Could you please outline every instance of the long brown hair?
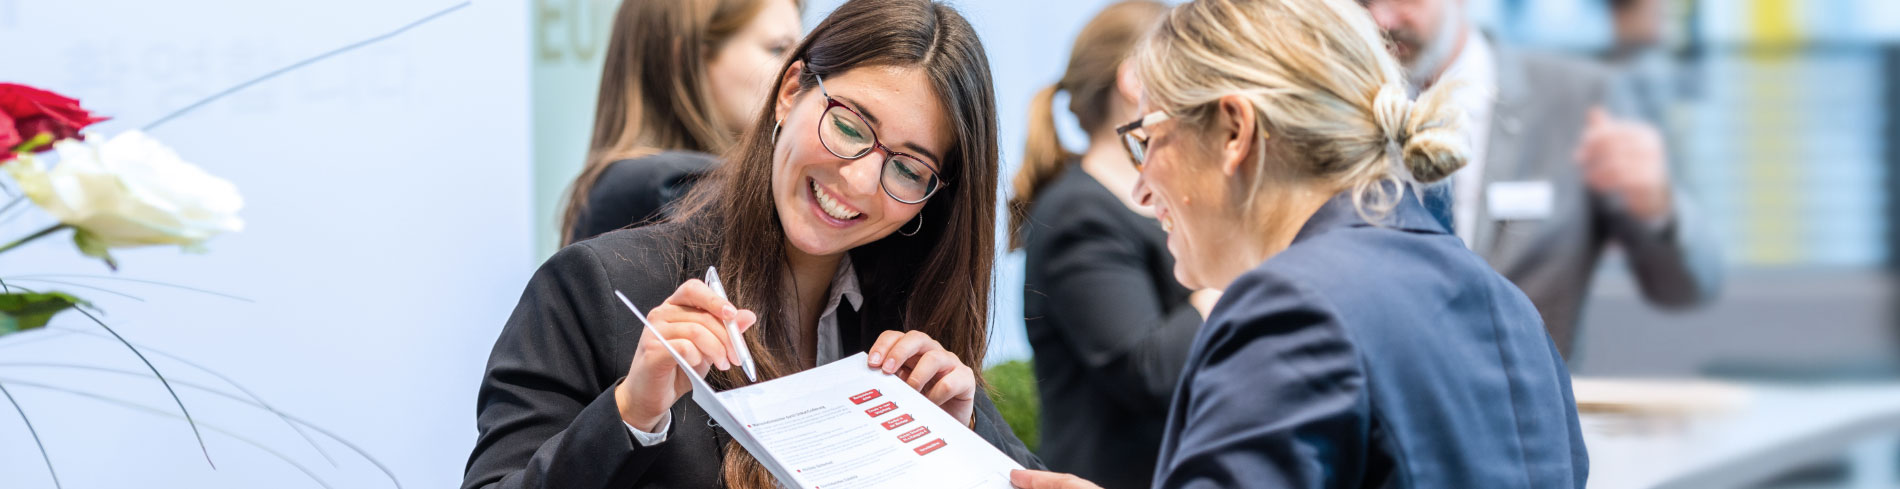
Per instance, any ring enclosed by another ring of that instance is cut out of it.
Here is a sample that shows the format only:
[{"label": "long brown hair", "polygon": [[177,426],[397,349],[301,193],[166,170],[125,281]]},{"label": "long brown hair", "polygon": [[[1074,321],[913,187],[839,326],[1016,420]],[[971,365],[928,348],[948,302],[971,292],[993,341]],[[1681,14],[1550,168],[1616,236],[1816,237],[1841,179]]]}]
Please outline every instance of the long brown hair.
[{"label": "long brown hair", "polygon": [[1036,195],[1046,185],[1060,175],[1069,160],[1077,156],[1065,149],[1059,138],[1053,112],[1053,103],[1058,92],[1066,91],[1070,94],[1069,111],[1076,116],[1081,126],[1091,134],[1096,134],[1121,121],[1108,121],[1111,98],[1117,96],[1117,71],[1138,42],[1166,12],[1167,6],[1151,0],[1128,0],[1113,4],[1099,12],[1083,29],[1074,41],[1067,66],[1060,81],[1039,91],[1031,103],[1026,147],[1021,165],[1013,181],[1014,194],[1008,201],[1009,216],[1010,250],[1021,248],[1023,229]]},{"label": "long brown hair", "polygon": [[[719,154],[729,148],[734,139],[716,110],[707,85],[707,60],[762,10],[765,2],[785,0],[624,0],[617,10],[601,75],[590,144],[583,170],[567,191],[567,203],[561,217],[561,238],[564,246],[572,237],[573,228],[585,209],[591,189],[613,162],[665,150],[685,150]],[[791,0],[801,6],[803,0]]]},{"label": "long brown hair", "polygon": [[[894,234],[849,251],[866,299],[859,315],[866,324],[891,325],[927,334],[975,370],[979,370],[986,348],[993,251],[998,155],[995,101],[987,57],[973,27],[952,7],[926,0],[851,0],[836,9],[796,47],[775,79],[784,80],[793,62],[805,62],[797,80],[801,92],[815,90],[815,76],[834,77],[856,68],[874,66],[912,67],[924,71],[955,132],[951,149],[943,156],[945,187],[923,204],[924,227],[913,236]],[[772,197],[774,129],[780,117],[771,98],[758,118],[725,156],[727,161],[687,196],[677,220],[684,221],[691,254],[714,256],[734,302],[756,311],[765,327],[746,337],[763,381],[799,371],[793,328],[779,325],[796,325],[796,291],[782,274],[788,265],[785,234]],[[755,459],[734,444],[728,444],[723,473],[728,487],[772,487],[772,478]],[[734,371],[714,373],[717,385],[743,385],[744,378]]]}]

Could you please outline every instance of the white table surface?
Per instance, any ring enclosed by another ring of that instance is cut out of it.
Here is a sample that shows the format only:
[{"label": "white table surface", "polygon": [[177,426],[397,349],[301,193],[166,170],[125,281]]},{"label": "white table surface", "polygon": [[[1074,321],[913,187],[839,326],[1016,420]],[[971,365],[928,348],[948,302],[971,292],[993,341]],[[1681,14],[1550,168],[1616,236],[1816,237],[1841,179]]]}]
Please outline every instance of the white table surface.
[{"label": "white table surface", "polygon": [[1631,414],[1584,412],[1581,422],[1591,461],[1589,487],[1593,489],[1714,489],[1747,487],[1809,463],[1856,453],[1867,462],[1855,464],[1855,486],[1896,487],[1893,473],[1900,460],[1893,437],[1900,434],[1900,382],[1820,385],[1738,385],[1745,398],[1720,408],[1703,407],[1704,412]]}]

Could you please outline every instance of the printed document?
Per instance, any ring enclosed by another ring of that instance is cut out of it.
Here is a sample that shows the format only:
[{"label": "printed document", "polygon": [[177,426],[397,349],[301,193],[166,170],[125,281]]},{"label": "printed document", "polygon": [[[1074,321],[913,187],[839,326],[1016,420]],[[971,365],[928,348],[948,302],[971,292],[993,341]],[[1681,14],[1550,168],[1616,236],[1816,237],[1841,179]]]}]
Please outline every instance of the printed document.
[{"label": "printed document", "polygon": [[[692,399],[789,489],[939,488],[944,489],[1010,489],[1009,471],[1024,468],[897,377],[868,366],[864,352],[804,372],[722,392],[715,392],[650,324],[693,385]],[[630,302],[626,303],[644,323],[643,314]]]}]

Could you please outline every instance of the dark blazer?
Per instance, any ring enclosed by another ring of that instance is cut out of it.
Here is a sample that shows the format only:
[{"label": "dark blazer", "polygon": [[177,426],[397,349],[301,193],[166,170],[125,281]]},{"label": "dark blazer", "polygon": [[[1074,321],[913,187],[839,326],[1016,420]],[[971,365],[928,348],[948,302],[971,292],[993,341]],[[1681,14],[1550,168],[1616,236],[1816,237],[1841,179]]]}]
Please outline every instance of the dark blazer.
[{"label": "dark blazer", "polygon": [[1679,180],[1671,191],[1673,215],[1659,229],[1633,216],[1617,199],[1589,189],[1574,158],[1589,108],[1603,105],[1620,114],[1634,114],[1630,98],[1616,89],[1609,72],[1598,66],[1559,56],[1514,50],[1492,39],[1499,76],[1483,170],[1482,182],[1548,181],[1553,189],[1552,213],[1540,219],[1495,219],[1484,198],[1479,199],[1477,223],[1470,247],[1525,292],[1539,310],[1555,343],[1567,354],[1573,351],[1585,302],[1603,254],[1613,243],[1627,258],[1627,265],[1649,304],[1678,310],[1708,303],[1719,294],[1722,272],[1722,255],[1717,237]]},{"label": "dark blazer", "polygon": [[668,216],[672,204],[678,201],[704,176],[711,172],[720,162],[715,155],[690,151],[667,151],[637,158],[614,161],[593,185],[589,192],[586,204],[572,229],[568,242],[577,242],[615,230],[653,222]]},{"label": "dark blazer", "polygon": [[1586,482],[1587,458],[1565,365],[1528,298],[1447,232],[1407,193],[1381,227],[1367,224],[1344,194],[1324,206],[1302,229],[1289,247],[1232,283],[1197,336],[1173,403],[1154,487],[1397,488],[1583,488]]},{"label": "dark blazer", "polygon": [[1042,405],[1040,454],[1054,471],[1072,473],[1110,489],[1145,487],[1151,483],[1171,394],[1202,316],[1187,302],[1190,292],[1173,278],[1174,259],[1166,247],[1166,235],[1154,219],[1133,212],[1113,193],[1073,162],[1038,194],[1023,230],[1026,255],[1024,311]]},{"label": "dark blazer", "polygon": [[[466,469],[463,488],[546,488],[573,489],[653,487],[720,487],[720,467],[729,438],[692,400],[683,398],[673,406],[669,440],[651,447],[640,446],[620,419],[612,391],[627,370],[643,329],[637,319],[611,293],[620,289],[641,307],[650,308],[662,303],[685,279],[696,278],[710,260],[689,253],[682,244],[689,223],[668,223],[609,233],[561,249],[535,273],[494,346],[478,395],[477,418],[478,438]],[[975,411],[975,432],[1027,467],[1043,466],[1012,433],[987,396],[979,390]],[[864,351],[891,322],[862,319],[849,305],[838,308],[842,352]]]}]

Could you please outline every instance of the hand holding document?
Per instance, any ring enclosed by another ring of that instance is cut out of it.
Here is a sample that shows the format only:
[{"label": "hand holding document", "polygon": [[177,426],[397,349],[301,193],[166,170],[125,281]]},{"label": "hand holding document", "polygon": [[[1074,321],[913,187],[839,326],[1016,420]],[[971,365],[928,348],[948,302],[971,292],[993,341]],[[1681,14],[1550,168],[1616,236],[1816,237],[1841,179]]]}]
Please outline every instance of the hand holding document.
[{"label": "hand holding document", "polygon": [[[899,378],[872,367],[862,353],[800,373],[728,391],[715,392],[662,336],[660,341],[691,380],[693,400],[787,487],[796,489],[921,488],[1010,488],[1009,471],[1023,468]],[[616,290],[615,294],[644,324],[647,320],[638,307]],[[661,334],[649,323],[648,331]]]}]

